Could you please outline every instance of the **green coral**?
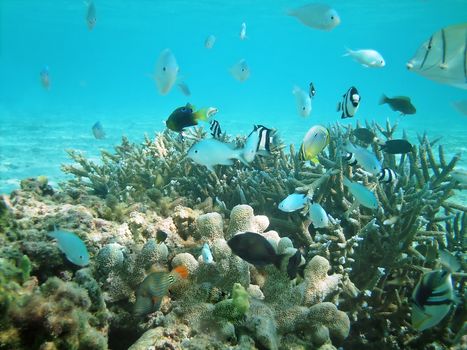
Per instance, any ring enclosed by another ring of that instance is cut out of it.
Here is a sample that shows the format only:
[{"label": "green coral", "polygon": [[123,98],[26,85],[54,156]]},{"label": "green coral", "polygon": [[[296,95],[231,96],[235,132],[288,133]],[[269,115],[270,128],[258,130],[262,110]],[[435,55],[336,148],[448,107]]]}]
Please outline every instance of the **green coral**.
[{"label": "green coral", "polygon": [[235,283],[232,289],[232,298],[230,299],[223,300],[215,304],[214,314],[216,317],[225,319],[233,322],[238,321],[246,314],[250,306],[248,293],[242,285],[238,283]]}]

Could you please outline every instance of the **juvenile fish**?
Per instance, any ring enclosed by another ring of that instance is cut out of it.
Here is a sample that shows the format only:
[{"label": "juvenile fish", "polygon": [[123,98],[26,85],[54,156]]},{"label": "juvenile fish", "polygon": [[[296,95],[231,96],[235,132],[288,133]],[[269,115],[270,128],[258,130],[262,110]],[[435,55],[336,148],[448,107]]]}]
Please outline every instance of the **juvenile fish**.
[{"label": "juvenile fish", "polygon": [[379,174],[378,175],[378,180],[381,182],[390,183],[394,183],[397,179],[397,174],[392,169],[388,168],[383,168]]},{"label": "juvenile fish", "polygon": [[210,116],[200,111],[194,111],[195,107],[188,103],[185,106],[179,107],[174,110],[167,119],[166,124],[167,128],[173,131],[182,132],[185,128],[197,125],[199,121],[207,121]]},{"label": "juvenile fish", "polygon": [[210,126],[211,136],[214,138],[219,139],[222,134],[222,129],[221,131],[220,123],[216,120],[213,119],[209,121]]}]

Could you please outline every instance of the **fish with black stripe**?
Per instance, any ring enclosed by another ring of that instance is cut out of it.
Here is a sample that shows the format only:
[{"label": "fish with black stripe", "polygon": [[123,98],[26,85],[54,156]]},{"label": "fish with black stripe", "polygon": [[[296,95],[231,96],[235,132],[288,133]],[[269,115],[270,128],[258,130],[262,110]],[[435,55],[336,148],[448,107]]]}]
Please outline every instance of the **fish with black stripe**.
[{"label": "fish with black stripe", "polygon": [[220,123],[216,120],[212,120],[208,123],[210,124],[210,128],[211,134],[213,138],[219,139],[222,134],[222,129],[221,131]]},{"label": "fish with black stripe", "polygon": [[456,299],[453,288],[453,285],[450,271],[438,269],[424,274],[414,289],[412,296],[412,327],[419,331],[422,331],[437,325],[449,312]]},{"label": "fish with black stripe", "polygon": [[263,125],[254,125],[254,129],[253,132],[256,131],[259,133],[259,141],[257,145],[257,153],[260,155],[269,155],[274,147],[277,141],[277,130],[268,128]]},{"label": "fish with black stripe", "polygon": [[391,169],[389,168],[383,168],[379,174],[378,175],[378,179],[380,182],[389,183],[394,183],[397,179],[397,173]]},{"label": "fish with black stripe", "polygon": [[152,312],[158,311],[162,302],[163,297],[167,295],[171,286],[182,279],[186,279],[188,275],[188,269],[184,266],[177,266],[170,273],[162,271],[153,272],[148,275],[139,286],[136,293],[136,300],[134,308],[134,313],[136,317],[142,317]]},{"label": "fish with black stripe", "polygon": [[357,111],[361,101],[361,98],[357,90],[353,85],[343,96],[342,102],[339,102],[337,106],[337,111],[342,111],[341,119],[349,118],[354,117]]}]

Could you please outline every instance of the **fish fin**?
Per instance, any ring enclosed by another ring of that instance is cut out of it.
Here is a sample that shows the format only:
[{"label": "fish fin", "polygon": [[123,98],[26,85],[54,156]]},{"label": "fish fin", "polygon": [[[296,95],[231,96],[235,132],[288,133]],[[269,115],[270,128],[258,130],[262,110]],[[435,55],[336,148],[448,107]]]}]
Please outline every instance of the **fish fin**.
[{"label": "fish fin", "polygon": [[215,170],[213,166],[211,165],[205,165],[207,168],[209,170],[214,173],[215,173]]},{"label": "fish fin", "polygon": [[176,267],[171,271],[177,273],[181,278],[186,279],[188,276],[189,272],[187,268],[185,266],[181,265]]},{"label": "fish fin", "polygon": [[387,96],[384,94],[382,94],[379,101],[379,105],[381,105],[387,103]]},{"label": "fish fin", "polygon": [[151,312],[154,312],[159,310],[161,305],[162,301],[163,298],[160,298],[155,296],[153,297],[152,298],[152,308]]},{"label": "fish fin", "polygon": [[133,312],[136,317],[142,317],[151,312],[153,305],[151,298],[150,298],[146,296],[137,295],[136,300],[134,307]]},{"label": "fish fin", "polygon": [[340,102],[337,103],[336,111],[340,111],[341,109],[342,103]]},{"label": "fish fin", "polygon": [[317,155],[310,159],[311,162],[315,164],[319,163],[319,160]]},{"label": "fish fin", "polygon": [[352,50],[347,47],[345,47],[346,52],[342,55],[343,57],[348,56],[350,56],[352,54]]}]

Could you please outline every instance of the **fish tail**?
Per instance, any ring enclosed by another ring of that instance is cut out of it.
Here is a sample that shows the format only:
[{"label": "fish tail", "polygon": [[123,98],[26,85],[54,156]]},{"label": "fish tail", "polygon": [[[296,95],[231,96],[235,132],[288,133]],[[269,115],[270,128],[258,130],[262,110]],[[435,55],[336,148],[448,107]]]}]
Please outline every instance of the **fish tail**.
[{"label": "fish tail", "polygon": [[208,116],[207,110],[208,109],[204,108],[193,113],[194,117],[195,120],[197,121],[201,120],[202,121],[208,121],[209,117]]},{"label": "fish tail", "polygon": [[344,57],[346,56],[350,56],[352,52],[352,50],[347,47],[344,47],[346,51],[342,56]]},{"label": "fish tail", "polygon": [[384,94],[383,93],[379,101],[380,106],[381,105],[387,103],[387,96]]},{"label": "fish tail", "polygon": [[246,160],[243,155],[243,149],[240,149],[235,153],[234,158],[239,160],[240,161],[245,165],[249,167],[250,165]]},{"label": "fish tail", "polygon": [[181,265],[176,267],[172,270],[172,273],[174,273],[178,274],[181,278],[185,279],[187,278],[189,273],[187,268],[185,266]]},{"label": "fish tail", "polygon": [[133,312],[136,317],[142,317],[151,312],[153,307],[153,304],[151,298],[146,296],[138,295],[137,294],[136,301],[134,307]]}]

